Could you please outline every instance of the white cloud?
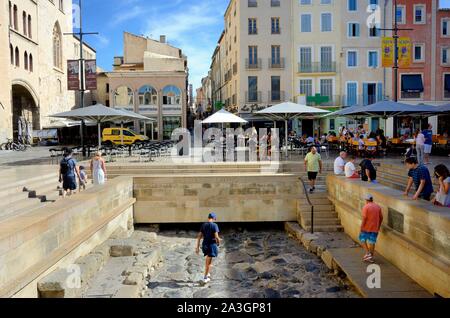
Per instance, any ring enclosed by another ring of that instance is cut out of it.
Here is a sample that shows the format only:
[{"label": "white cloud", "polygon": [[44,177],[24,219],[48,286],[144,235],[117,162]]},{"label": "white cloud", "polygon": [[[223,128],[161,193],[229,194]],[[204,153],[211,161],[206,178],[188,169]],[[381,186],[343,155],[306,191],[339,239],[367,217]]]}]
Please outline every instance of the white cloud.
[{"label": "white cloud", "polygon": [[154,8],[148,17],[148,21],[142,33],[155,39],[159,39],[159,35],[166,35],[169,43],[182,49],[184,54],[188,56],[188,63],[190,71],[190,81],[195,88],[201,86],[201,78],[207,75],[211,61],[211,57],[217,43],[221,28],[223,28],[223,15],[227,4],[226,1],[210,0],[203,0],[195,3],[189,2],[186,6],[186,1],[178,1],[178,3],[174,3],[168,8]]}]

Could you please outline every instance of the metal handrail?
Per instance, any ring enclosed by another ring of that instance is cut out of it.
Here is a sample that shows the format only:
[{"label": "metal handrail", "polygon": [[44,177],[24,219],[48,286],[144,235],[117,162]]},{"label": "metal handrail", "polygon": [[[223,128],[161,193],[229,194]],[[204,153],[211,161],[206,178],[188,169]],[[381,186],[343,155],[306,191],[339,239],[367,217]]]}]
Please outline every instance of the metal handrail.
[{"label": "metal handrail", "polygon": [[299,179],[302,183],[307,200],[307,201],[311,208],[311,234],[314,234],[314,206],[311,202],[310,198],[309,197],[309,193],[308,193],[305,181],[300,177]]}]

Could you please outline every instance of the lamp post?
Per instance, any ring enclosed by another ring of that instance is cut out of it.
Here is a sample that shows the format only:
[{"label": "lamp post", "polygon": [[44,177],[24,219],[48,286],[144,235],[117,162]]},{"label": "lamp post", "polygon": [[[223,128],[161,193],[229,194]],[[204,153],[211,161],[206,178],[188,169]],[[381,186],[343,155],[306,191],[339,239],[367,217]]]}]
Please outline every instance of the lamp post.
[{"label": "lamp post", "polygon": [[[82,0],[78,0],[79,12],[79,32],[73,33],[64,33],[64,35],[78,36],[80,49],[80,57],[79,59],[81,79],[80,80],[80,87],[78,91],[80,92],[80,107],[84,109],[84,104],[85,86],[85,73],[84,75],[85,62],[83,54],[83,35],[98,35],[98,32],[83,32],[82,27]],[[85,123],[82,119],[80,129],[81,145],[82,149],[83,157],[86,157],[86,148],[84,140],[84,131]]]},{"label": "lamp post", "polygon": [[[398,62],[399,58],[398,53],[398,42],[399,36],[398,31],[410,31],[415,30],[410,28],[398,28],[398,19],[397,15],[398,5],[397,0],[394,0],[394,28],[381,28],[378,30],[389,31],[393,31],[394,49],[394,63],[393,67],[394,75],[394,101],[398,103],[398,89],[399,85],[398,80],[398,73],[399,67]],[[397,137],[397,116],[393,116],[394,132],[394,136],[392,137]]]}]

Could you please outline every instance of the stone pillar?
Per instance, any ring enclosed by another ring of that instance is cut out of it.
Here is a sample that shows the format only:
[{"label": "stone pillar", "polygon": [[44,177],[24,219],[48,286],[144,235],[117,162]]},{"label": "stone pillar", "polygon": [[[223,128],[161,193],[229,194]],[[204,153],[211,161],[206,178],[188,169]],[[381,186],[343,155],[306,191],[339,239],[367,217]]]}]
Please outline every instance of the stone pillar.
[{"label": "stone pillar", "polygon": [[160,90],[158,92],[158,141],[162,141],[163,139],[163,112],[162,107],[163,109],[163,92],[164,91]]}]

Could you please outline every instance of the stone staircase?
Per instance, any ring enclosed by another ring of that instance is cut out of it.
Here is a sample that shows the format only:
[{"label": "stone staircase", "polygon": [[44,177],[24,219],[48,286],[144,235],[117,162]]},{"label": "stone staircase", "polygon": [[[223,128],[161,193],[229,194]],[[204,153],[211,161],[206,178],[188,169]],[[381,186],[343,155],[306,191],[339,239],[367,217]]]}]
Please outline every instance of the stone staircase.
[{"label": "stone staircase", "polygon": [[0,221],[13,217],[25,214],[40,208],[51,205],[52,203],[61,198],[61,191],[56,169],[55,172],[41,175],[38,172],[36,177],[32,177],[11,183],[7,183],[0,186]]},{"label": "stone staircase", "polygon": [[[333,203],[328,198],[328,194],[326,186],[326,175],[320,175],[316,182],[316,189],[314,193],[302,194],[301,199],[298,203],[297,209],[298,217],[297,215],[298,223],[307,231],[311,231],[311,207],[307,200],[307,195],[308,195],[312,205],[314,206],[314,232],[342,232],[343,228],[336,212]],[[302,174],[302,180],[304,180],[307,187],[308,192],[309,188],[306,174]],[[325,171],[328,173],[332,173],[332,171]]]}]

